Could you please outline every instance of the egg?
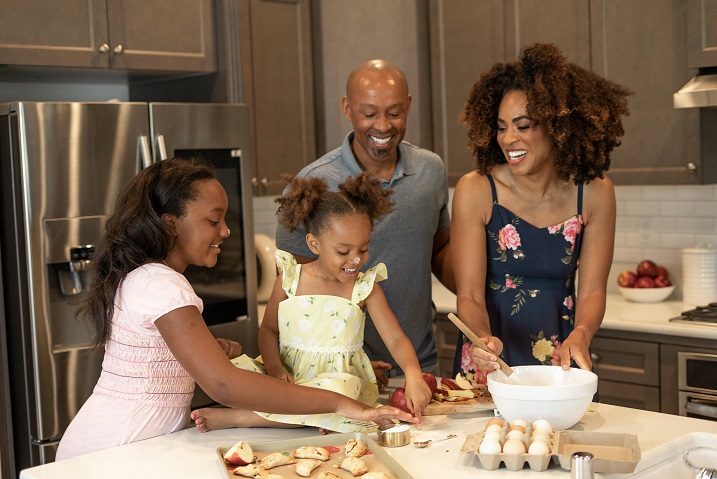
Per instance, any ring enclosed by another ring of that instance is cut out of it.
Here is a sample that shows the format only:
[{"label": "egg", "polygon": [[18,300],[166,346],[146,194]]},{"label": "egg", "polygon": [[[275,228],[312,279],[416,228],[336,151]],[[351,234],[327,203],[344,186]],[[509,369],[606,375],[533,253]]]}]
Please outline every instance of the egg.
[{"label": "egg", "polygon": [[506,435],[506,439],[510,440],[511,439],[516,439],[522,441],[523,441],[524,437],[524,433],[519,430],[515,429],[509,431]]},{"label": "egg", "polygon": [[544,431],[539,430],[535,430],[531,436],[531,441],[533,442],[538,441],[546,443],[548,445],[550,445],[551,441],[550,435]]},{"label": "egg", "polygon": [[488,432],[495,432],[499,433],[501,432],[503,428],[497,424],[490,424],[485,430],[486,434]]},{"label": "egg", "polygon": [[547,455],[550,453],[550,449],[548,445],[541,441],[535,441],[530,444],[528,450],[528,454],[537,455]]},{"label": "egg", "polygon": [[484,439],[489,438],[497,440],[500,443],[502,443],[502,436],[500,432],[486,432],[484,435]]},{"label": "egg", "polygon": [[492,418],[494,419],[491,419],[487,422],[486,429],[491,426],[491,425],[496,424],[501,428],[503,428],[504,424],[505,424],[503,420],[496,418]]},{"label": "egg", "polygon": [[548,421],[544,419],[538,419],[532,423],[535,430],[539,430],[547,432],[549,434],[553,432],[553,430],[552,426],[549,421]]},{"label": "egg", "polygon": [[523,428],[527,427],[527,422],[521,419],[515,419],[511,424],[511,426],[522,426]]},{"label": "egg", "polygon": [[511,425],[509,429],[509,431],[517,430],[521,432],[521,433],[525,433],[525,427],[520,425]]},{"label": "egg", "polygon": [[479,454],[497,454],[501,452],[501,447],[500,443],[496,440],[491,438],[484,438],[479,447]]},{"label": "egg", "polygon": [[526,452],[525,446],[523,441],[515,439],[508,439],[503,446],[503,453],[508,454],[522,454]]}]

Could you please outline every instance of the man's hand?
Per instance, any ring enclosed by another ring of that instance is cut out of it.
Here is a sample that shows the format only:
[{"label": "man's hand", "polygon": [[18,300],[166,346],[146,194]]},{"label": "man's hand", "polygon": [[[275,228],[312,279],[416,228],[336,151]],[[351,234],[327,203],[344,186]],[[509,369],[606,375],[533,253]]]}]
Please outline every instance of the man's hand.
[{"label": "man's hand", "polygon": [[383,389],[388,384],[389,380],[385,373],[383,371],[387,371],[392,369],[392,366],[390,364],[383,361],[371,361],[372,366],[377,380],[379,391]]}]

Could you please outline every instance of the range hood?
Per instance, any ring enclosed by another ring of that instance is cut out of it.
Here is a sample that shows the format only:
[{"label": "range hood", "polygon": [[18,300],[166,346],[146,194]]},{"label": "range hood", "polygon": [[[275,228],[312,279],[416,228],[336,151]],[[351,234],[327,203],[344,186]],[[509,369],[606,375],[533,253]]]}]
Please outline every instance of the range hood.
[{"label": "range hood", "polygon": [[687,82],[679,91],[673,94],[673,105],[675,109],[707,107],[717,107],[717,69],[711,68],[708,70],[700,70],[700,73]]}]

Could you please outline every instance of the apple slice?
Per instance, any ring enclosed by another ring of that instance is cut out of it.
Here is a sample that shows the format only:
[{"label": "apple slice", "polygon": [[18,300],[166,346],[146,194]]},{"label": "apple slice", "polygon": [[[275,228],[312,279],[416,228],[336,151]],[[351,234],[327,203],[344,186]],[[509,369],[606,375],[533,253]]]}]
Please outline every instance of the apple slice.
[{"label": "apple slice", "polygon": [[225,461],[234,466],[242,466],[250,464],[254,462],[254,458],[253,451],[249,443],[243,441],[239,441],[224,454]]},{"label": "apple slice", "polygon": [[473,385],[459,372],[456,376],[455,378],[455,382],[461,389],[466,390],[471,390],[473,389]]}]

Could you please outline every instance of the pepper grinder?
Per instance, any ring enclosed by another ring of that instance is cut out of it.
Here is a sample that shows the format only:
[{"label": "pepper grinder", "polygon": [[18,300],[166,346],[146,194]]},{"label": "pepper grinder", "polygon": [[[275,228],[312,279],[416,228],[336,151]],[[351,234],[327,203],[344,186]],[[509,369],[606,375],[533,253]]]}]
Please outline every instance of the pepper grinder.
[{"label": "pepper grinder", "polygon": [[593,461],[594,455],[588,452],[576,452],[571,455],[571,479],[594,479]]}]

